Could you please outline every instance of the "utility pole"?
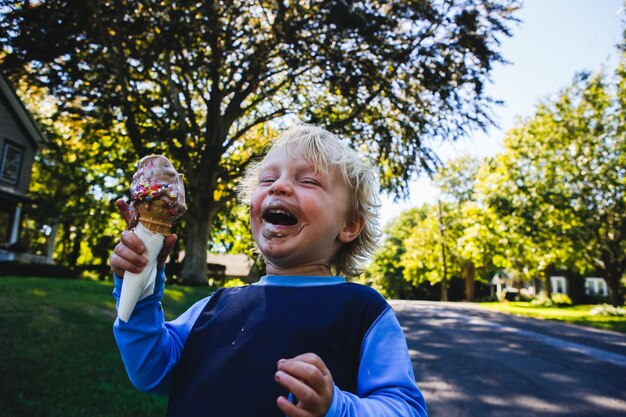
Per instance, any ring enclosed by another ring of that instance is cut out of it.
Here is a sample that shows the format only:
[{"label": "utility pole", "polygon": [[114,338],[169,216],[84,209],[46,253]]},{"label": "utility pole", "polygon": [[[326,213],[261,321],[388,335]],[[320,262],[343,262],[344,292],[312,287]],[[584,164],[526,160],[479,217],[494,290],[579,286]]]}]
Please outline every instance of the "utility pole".
[{"label": "utility pole", "polygon": [[441,301],[448,301],[448,290],[447,267],[446,257],[445,236],[445,227],[443,222],[442,213],[442,207],[441,202],[442,201],[438,200],[439,222],[439,226],[441,238],[441,246],[442,268],[441,293]]}]

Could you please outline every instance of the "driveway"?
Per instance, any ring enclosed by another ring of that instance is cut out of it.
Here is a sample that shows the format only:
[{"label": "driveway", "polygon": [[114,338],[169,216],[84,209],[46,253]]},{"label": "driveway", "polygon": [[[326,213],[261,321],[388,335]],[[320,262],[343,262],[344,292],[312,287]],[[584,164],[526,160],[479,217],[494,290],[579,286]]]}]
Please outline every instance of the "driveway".
[{"label": "driveway", "polygon": [[513,316],[480,310],[474,304],[392,300],[391,303],[405,332],[418,384],[426,397],[430,417],[616,417],[626,417],[626,335],[553,322]]}]

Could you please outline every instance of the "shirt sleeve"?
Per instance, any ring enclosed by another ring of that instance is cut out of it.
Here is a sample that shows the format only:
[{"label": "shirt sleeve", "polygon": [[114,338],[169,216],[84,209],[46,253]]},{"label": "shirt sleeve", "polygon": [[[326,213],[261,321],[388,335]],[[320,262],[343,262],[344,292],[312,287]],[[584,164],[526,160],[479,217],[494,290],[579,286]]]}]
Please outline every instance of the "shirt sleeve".
[{"label": "shirt sleeve", "polygon": [[357,395],[342,391],[335,385],[332,403],[325,417],[427,417],[427,411],[424,398],[416,383],[406,341],[401,327],[392,309],[388,308],[374,324],[366,336],[363,344],[357,382]]},{"label": "shirt sleeve", "polygon": [[[114,336],[129,378],[133,385],[140,390],[164,394],[168,392],[171,379],[171,372],[179,359],[185,342],[194,323],[210,297],[198,301],[174,321],[165,322],[161,302],[164,291],[164,267],[157,272],[154,293],[138,302],[127,323],[116,317],[113,328]],[[116,276],[113,294],[118,303],[123,280]]]}]

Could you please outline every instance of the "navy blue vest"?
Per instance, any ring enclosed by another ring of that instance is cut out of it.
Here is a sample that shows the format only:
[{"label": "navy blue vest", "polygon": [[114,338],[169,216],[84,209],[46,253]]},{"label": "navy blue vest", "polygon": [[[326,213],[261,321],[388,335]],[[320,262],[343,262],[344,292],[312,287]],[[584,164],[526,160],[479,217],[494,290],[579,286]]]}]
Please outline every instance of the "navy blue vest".
[{"label": "navy blue vest", "polygon": [[291,358],[303,353],[312,352],[320,356],[329,369],[336,385],[342,390],[355,393],[362,341],[373,323],[389,307],[382,296],[369,287],[351,283],[308,287],[252,286],[217,290],[199,316],[188,337],[179,362],[175,368],[170,393],[168,416],[177,417],[249,417],[283,417],[275,402],[278,396],[288,394],[274,379],[277,361],[282,358]]}]

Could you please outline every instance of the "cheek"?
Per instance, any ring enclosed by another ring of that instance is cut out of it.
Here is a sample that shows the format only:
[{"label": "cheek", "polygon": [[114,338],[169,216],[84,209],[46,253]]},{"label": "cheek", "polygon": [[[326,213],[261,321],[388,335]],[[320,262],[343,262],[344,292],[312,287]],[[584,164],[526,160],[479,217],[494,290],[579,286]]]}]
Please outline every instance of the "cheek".
[{"label": "cheek", "polygon": [[251,204],[250,207],[249,213],[250,226],[253,232],[259,226],[260,222],[260,211],[258,210],[258,206],[254,204]]}]

